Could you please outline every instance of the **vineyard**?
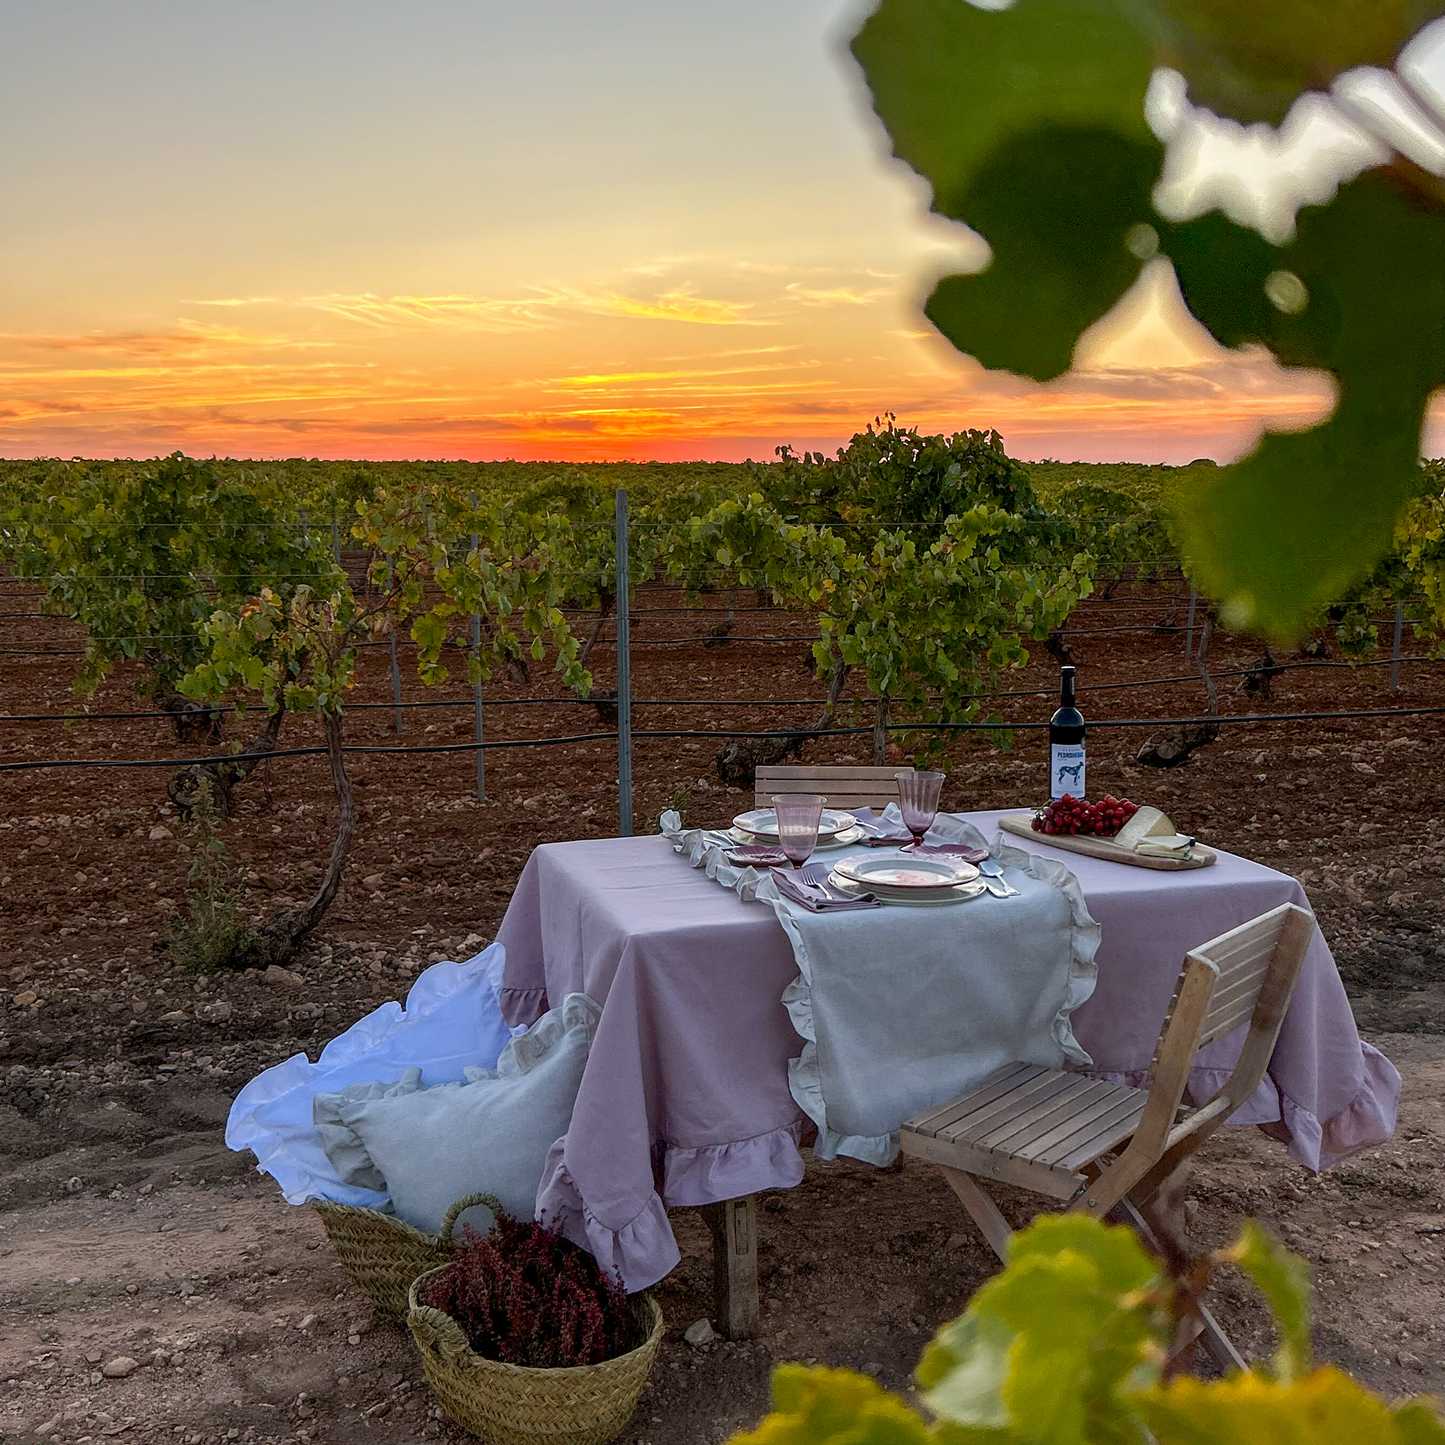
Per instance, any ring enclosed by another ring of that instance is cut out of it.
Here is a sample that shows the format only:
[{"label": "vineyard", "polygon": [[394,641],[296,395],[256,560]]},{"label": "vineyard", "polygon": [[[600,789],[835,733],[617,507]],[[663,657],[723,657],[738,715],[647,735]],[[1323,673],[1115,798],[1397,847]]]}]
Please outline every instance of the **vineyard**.
[{"label": "vineyard", "polygon": [[[24,1282],[36,1311],[98,1330],[190,1291],[184,1326],[156,1339],[179,1362],[147,1408],[178,1425],[237,1368],[275,1373],[283,1413],[303,1391],[322,1417],[388,1402],[398,1420],[419,1401],[391,1377],[382,1343],[347,1344],[353,1306],[321,1310],[311,1363],[280,1368],[307,1301],[343,1291],[330,1259],[307,1251],[308,1221],[275,1226],[274,1192],[221,1146],[216,1129],[233,1092],[259,1069],[331,1038],[437,958],[461,956],[493,936],[521,867],[538,842],[616,835],[628,810],[641,833],[670,805],[708,823],[735,813],[757,763],[783,757],[838,763],[941,757],[948,809],[1038,803],[1046,778],[1040,727],[1053,706],[1060,660],[1078,665],[1096,791],[1157,801],[1181,827],[1301,878],[1331,941],[1362,1027],[1425,1080],[1445,1066],[1442,780],[1430,748],[1445,710],[1445,498],[1440,467],[1426,466],[1391,555],[1359,590],[1289,645],[1237,633],[1192,588],[1173,541],[1172,500],[1205,469],[1015,463],[990,434],[925,439],[885,426],[860,436],[842,457],[785,456],[765,466],[153,462],[0,464],[3,648],[0,856],[0,1208],[50,1220],[58,1199],[116,1241],[101,1253],[132,1295],[57,1254],[52,1269],[74,1289]],[[769,1358],[815,1355],[904,1378],[929,1332],[990,1269],[984,1255],[953,1241],[949,1201],[910,1175],[906,1227],[876,1210],[876,1175],[852,1165],[823,1185],[812,1167],[796,1198],[769,1200],[763,1279],[777,1310],[760,1341],[700,1354],[677,1346],[657,1388],[668,1431],[639,1420],[640,1439],[691,1441],[757,1419]],[[1393,1272],[1431,1243],[1392,1223],[1401,1209],[1439,1208],[1439,1108],[1410,1097],[1390,1147],[1317,1180],[1236,1138],[1205,1162],[1196,1191],[1202,1235],[1223,1242],[1247,1210],[1312,1248],[1334,1292],[1320,1303],[1329,1354],[1387,1393],[1445,1385],[1425,1348],[1432,1285]],[[710,1284],[703,1226],[681,1223],[684,1264],[662,1287],[669,1318],[705,1315]],[[626,490],[629,604],[619,606],[617,489]],[[214,1263],[212,1217],[261,1251]],[[276,1421],[214,1402],[196,1429]],[[1364,1255],[1329,1232],[1348,1217],[1380,1247]],[[1226,1310],[1243,1339],[1260,1331],[1239,1291]]]},{"label": "vineyard", "polygon": [[[175,456],[158,463],[9,463],[0,468],[8,626],[5,770],[15,783],[81,785],[86,770],[134,770],[180,820],[206,834],[195,877],[207,883],[174,918],[177,947],[204,967],[283,964],[315,930],[339,894],[358,831],[353,769],[415,757],[470,753],[476,803],[488,802],[487,767],[506,780],[617,752],[607,804],[586,816],[631,832],[635,805],[646,818],[711,786],[751,789],[754,767],[824,747],[873,761],[1002,755],[1037,727],[1050,689],[1020,675],[1061,661],[1080,663],[1096,726],[1125,729],[1137,762],[1173,769],[1232,728],[1432,717],[1402,690],[1445,654],[1445,471],[1426,465],[1389,557],[1290,652],[1238,635],[1193,588],[1173,542],[1173,510],[1208,462],[1183,468],[1014,462],[995,432],[926,437],[888,421],[869,428],[833,458],[787,450],[771,465],[208,463]],[[254,921],[226,886],[222,824],[251,793],[272,798],[316,756],[326,757],[337,822],[311,896]],[[1110,641],[1174,639],[1172,665],[1106,682],[1088,665]],[[681,793],[634,793],[634,748],[645,778],[668,755],[694,772]],[[1320,704],[1282,708],[1279,681],[1306,682]],[[390,702],[366,695],[379,663],[390,672]],[[630,675],[653,676],[667,662],[672,685],[633,690]],[[629,607],[619,607],[618,556],[627,557]]]}]

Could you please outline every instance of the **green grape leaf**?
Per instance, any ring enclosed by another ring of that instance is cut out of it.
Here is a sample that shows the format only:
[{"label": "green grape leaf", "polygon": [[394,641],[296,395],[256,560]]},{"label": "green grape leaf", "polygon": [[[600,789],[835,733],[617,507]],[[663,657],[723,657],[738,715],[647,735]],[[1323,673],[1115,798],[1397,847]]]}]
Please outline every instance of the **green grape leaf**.
[{"label": "green grape leaf", "polygon": [[446,624],[436,608],[416,618],[410,629],[410,636],[418,645],[424,655],[434,659],[439,653],[446,640],[447,631]]},{"label": "green grape leaf", "polygon": [[1273,336],[1280,314],[1268,297],[1267,282],[1284,263],[1280,250],[1251,229],[1239,226],[1216,211],[1179,225],[1155,219],[1161,235],[1161,249],[1173,265],[1186,305],[1224,347],[1235,348]]},{"label": "green grape leaf", "polygon": [[1135,1396],[1134,1404],[1160,1445],[1257,1445],[1263,1441],[1288,1441],[1292,1445],[1352,1445],[1364,1439],[1372,1445],[1445,1445],[1445,1424],[1427,1408],[1414,1404],[1395,1410],[1334,1367],[1325,1367],[1286,1386],[1248,1370],[1211,1383],[1183,1376],[1165,1387]]},{"label": "green grape leaf", "polygon": [[1013,1240],[1007,1269],[980,1288],[963,1316],[940,1331],[921,1361],[918,1374],[929,1408],[944,1419],[971,1430],[1007,1430],[1023,1440],[1071,1445],[1129,1437],[1125,1391],[1152,1381],[1164,1325],[1162,1316],[1148,1301],[1158,1282],[1157,1268],[1131,1230],[1107,1226],[1081,1213],[1041,1219]]},{"label": "green grape leaf", "polygon": [[886,1392],[870,1378],[847,1370],[781,1365],[774,1371],[774,1410],[754,1430],[732,1437],[731,1445],[927,1445],[940,1439],[904,1401]]},{"label": "green grape leaf", "polygon": [[1445,217],[1416,206],[1378,173],[1368,173],[1345,188],[1331,205],[1302,212],[1295,241],[1277,253],[1275,269],[1260,283],[1257,265],[1240,280],[1242,293],[1278,277],[1293,278],[1286,290],[1304,301],[1299,310],[1234,303],[1227,314],[1194,286],[1189,257],[1179,252],[1181,286],[1191,309],[1224,340],[1262,340],[1286,364],[1328,368],[1339,380],[1339,402],[1326,422],[1303,432],[1267,435],[1251,455],[1205,479],[1184,500],[1180,540],[1201,588],[1223,603],[1229,625],[1290,637],[1367,572],[1391,545],[1396,516],[1418,486],[1421,425],[1430,393],[1445,381],[1445,275],[1437,261],[1445,249]]},{"label": "green grape leaf", "polygon": [[1187,305],[1225,346],[1264,343],[1285,364],[1325,368],[1339,381],[1339,404],[1323,423],[1299,432],[1270,434],[1241,462],[1219,469],[1183,497],[1180,540],[1195,578],[1234,626],[1290,640],[1367,573],[1392,544],[1395,520],[1417,484],[1421,422],[1430,393],[1445,380],[1445,219],[1373,172],[1344,188],[1334,203],[1302,212],[1295,240],[1279,250],[1218,214],[1176,225],[1154,215],[1149,197],[1163,154],[1142,123],[1154,39],[1196,24],[1198,43],[1239,58],[1255,54],[1243,38],[1258,31],[1261,72],[1304,84],[1286,61],[1318,36],[1320,75],[1362,60],[1387,59],[1425,14],[1421,0],[1383,0],[1366,15],[1355,0],[1244,9],[1238,0],[1142,0],[1138,8],[1119,0],[1022,0],[1004,12],[985,12],[959,0],[884,0],[853,43],[896,152],[933,183],[935,209],[976,226],[994,252],[984,272],[943,279],[926,306],[929,318],[949,340],[984,364],[1046,381],[1068,370],[1079,334],[1111,308],[1155,249],[1173,261]]},{"label": "green grape leaf", "polygon": [[1141,99],[1151,71],[1151,45],[1115,0],[1024,0],[1009,12],[985,11],[959,0],[885,0],[852,42],[897,155],[931,182],[934,209],[977,228],[994,249],[994,261],[981,278],[953,277],[940,284],[926,310],[931,320],[955,344],[989,366],[1046,379],[1067,370],[1078,333],[1106,312],[1136,277],[1141,259],[1125,246],[1130,226],[1149,219],[1149,189],[1158,175],[1160,150],[1144,123]]},{"label": "green grape leaf", "polygon": [[1015,1333],[1000,1321],[968,1313],[944,1327],[926,1349],[915,1372],[918,1380],[928,1391],[929,1407],[942,1417],[979,1428],[1002,1429],[1009,1425],[1009,1414],[1003,1393],[1009,1366],[1009,1353]]},{"label": "green grape leaf", "polygon": [[1407,40],[1442,9],[1435,0],[1269,0],[1147,0],[1160,23],[1161,61],[1183,72],[1190,84],[1191,98],[1219,113],[1245,122],[1262,121],[1278,124],[1302,90],[1325,89],[1338,74],[1358,65],[1389,67]]},{"label": "green grape leaf", "polygon": [[1251,1221],[1245,1225],[1238,1242],[1222,1255],[1245,1272],[1266,1300],[1280,1334],[1280,1344],[1274,1361],[1277,1377],[1288,1385],[1310,1369],[1312,1355],[1310,1333],[1311,1287],[1308,1264]]},{"label": "green grape leaf", "polygon": [[1394,1411],[1394,1423],[1400,1445],[1445,1445],[1445,1422],[1441,1418],[1436,1401],[1417,1398],[1403,1401]]},{"label": "green grape leaf", "polygon": [[1151,138],[1138,139],[1108,128],[1038,128],[1005,137],[957,195],[958,214],[985,236],[994,251],[991,264],[982,274],[949,276],[939,283],[924,310],[941,333],[988,368],[1011,371],[1043,381],[1069,371],[1078,336],[1107,313],[1137,278],[1142,263],[1158,240],[1149,193],[1160,171],[1161,149]]},{"label": "green grape leaf", "polygon": [[1035,1258],[1054,1259],[1067,1251],[1078,1253],[1087,1259],[1100,1288],[1120,1296],[1129,1295],[1145,1290],[1155,1281],[1158,1268],[1133,1230],[1103,1225],[1083,1213],[1039,1217],[1028,1229],[1014,1235],[1009,1257],[1011,1264]]},{"label": "green grape leaf", "polygon": [[989,159],[999,137],[1037,127],[1099,127],[1144,140],[1149,137],[1139,102],[1152,70],[1151,46],[1140,30],[1126,18],[1118,0],[1024,0],[1007,12],[985,11],[962,0],[884,0],[854,38],[852,50],[865,72],[877,113],[891,136],[894,153],[933,184],[937,210],[960,219],[957,195]]}]

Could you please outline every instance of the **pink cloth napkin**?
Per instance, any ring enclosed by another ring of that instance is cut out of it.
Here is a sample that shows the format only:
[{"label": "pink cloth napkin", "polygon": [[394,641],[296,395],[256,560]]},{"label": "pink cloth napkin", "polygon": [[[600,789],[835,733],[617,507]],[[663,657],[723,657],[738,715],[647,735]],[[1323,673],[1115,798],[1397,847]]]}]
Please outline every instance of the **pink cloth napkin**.
[{"label": "pink cloth napkin", "polygon": [[948,856],[957,857],[972,863],[977,863],[990,857],[987,849],[965,844],[955,843],[930,844],[926,843],[917,849],[909,851],[925,856]]},{"label": "pink cloth napkin", "polygon": [[[911,834],[874,815],[871,809],[855,810],[854,815],[867,836],[862,840],[872,847],[893,847],[913,844]],[[917,850],[922,855],[956,856],[974,864],[989,857],[987,850],[962,843],[925,844]]]},{"label": "pink cloth napkin", "polygon": [[760,868],[790,865],[786,855],[779,845],[737,845],[726,852],[727,860],[732,863]]},{"label": "pink cloth napkin", "polygon": [[779,892],[782,896],[814,913],[857,910],[882,906],[872,894],[866,894],[853,898],[838,898],[827,889],[807,883],[790,870],[774,869],[772,873]]}]

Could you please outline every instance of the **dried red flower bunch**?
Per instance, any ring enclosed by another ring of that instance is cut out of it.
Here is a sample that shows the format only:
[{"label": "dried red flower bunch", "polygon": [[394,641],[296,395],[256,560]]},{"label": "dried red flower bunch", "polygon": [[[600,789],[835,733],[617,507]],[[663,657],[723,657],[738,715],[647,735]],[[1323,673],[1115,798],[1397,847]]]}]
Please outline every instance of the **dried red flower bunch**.
[{"label": "dried red flower bunch", "polygon": [[451,1316],[460,1325],[474,1350],[484,1357],[520,1366],[554,1368],[594,1364],[626,1352],[640,1343],[637,1321],[620,1278],[602,1273],[594,1258],[539,1221],[521,1221],[502,1211],[492,1232],[484,1236],[464,1226],[462,1242],[445,1270],[430,1283],[425,1302]]}]

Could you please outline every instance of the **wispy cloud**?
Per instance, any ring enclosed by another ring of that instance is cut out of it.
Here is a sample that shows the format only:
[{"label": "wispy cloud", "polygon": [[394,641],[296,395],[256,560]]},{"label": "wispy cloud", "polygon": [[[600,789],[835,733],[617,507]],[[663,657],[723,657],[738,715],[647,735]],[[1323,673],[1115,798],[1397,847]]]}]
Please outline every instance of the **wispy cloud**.
[{"label": "wispy cloud", "polygon": [[619,291],[594,291],[556,284],[519,297],[503,298],[457,293],[433,295],[383,295],[378,293],[332,294],[298,297],[288,302],[274,298],[211,298],[190,303],[199,306],[262,306],[318,311],[354,323],[385,330],[461,329],[505,333],[555,329],[568,313],[719,326],[777,325],[777,321],[752,315],[756,303],[706,297],[683,285],[648,296],[632,296]]},{"label": "wispy cloud", "polygon": [[[187,303],[194,306],[316,312],[378,330],[418,331],[451,330],[504,334],[555,330],[580,317],[608,317],[714,327],[778,327],[800,309],[867,306],[897,293],[894,279],[880,272],[817,267],[790,268],[742,264],[721,269],[744,273],[749,294],[743,297],[712,294],[698,280],[678,279],[666,287],[646,292],[633,285],[596,287],[553,283],[527,288],[519,295],[491,296],[462,292],[430,294],[331,293],[283,298],[268,296],[204,298]],[[699,266],[698,258],[665,258],[625,268],[628,275],[660,280],[673,275],[685,265]],[[768,284],[782,276],[791,277],[780,285]],[[711,262],[699,269],[717,271]]]},{"label": "wispy cloud", "polygon": [[201,305],[221,307],[240,307],[273,304],[284,304],[280,298],[267,296],[242,297],[205,299],[188,298],[181,301],[181,305]]},{"label": "wispy cloud", "polygon": [[865,306],[896,294],[894,287],[886,286],[858,289],[842,285],[828,288],[808,287],[794,281],[785,288],[786,296],[805,306],[834,306],[838,305]]},{"label": "wispy cloud", "polygon": [[749,315],[754,308],[754,303],[715,300],[699,297],[683,289],[674,289],[651,300],[639,300],[619,295],[581,299],[578,303],[582,308],[600,314],[685,322],[708,325],[777,325],[778,321]]},{"label": "wispy cloud", "polygon": [[0,369],[8,366],[7,355],[121,356],[135,360],[187,360],[221,352],[320,350],[336,344],[329,339],[293,336],[283,333],[258,333],[182,318],[168,331],[94,331],[78,333],[46,333],[0,332]]},{"label": "wispy cloud", "polygon": [[566,390],[586,390],[600,387],[613,388],[625,386],[686,385],[702,382],[715,389],[724,389],[737,384],[738,377],[779,376],[820,368],[823,363],[815,358],[763,365],[724,367],[679,368],[595,373],[566,374],[541,380],[538,385]]}]

